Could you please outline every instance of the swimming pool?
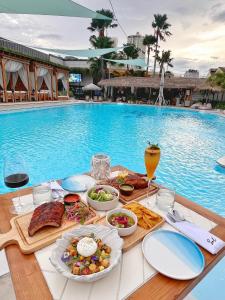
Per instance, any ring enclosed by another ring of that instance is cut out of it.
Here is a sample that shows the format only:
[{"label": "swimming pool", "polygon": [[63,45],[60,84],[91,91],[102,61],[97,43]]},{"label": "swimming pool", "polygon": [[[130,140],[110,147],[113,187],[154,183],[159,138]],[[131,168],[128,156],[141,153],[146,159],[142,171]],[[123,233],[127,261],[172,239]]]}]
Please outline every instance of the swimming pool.
[{"label": "swimming pool", "polygon": [[[219,214],[225,216],[224,196],[225,192],[225,169],[218,166],[215,161],[220,157],[225,155],[225,118],[216,115],[181,109],[152,107],[152,106],[106,104],[78,104],[66,106],[43,109],[27,110],[22,112],[0,113],[0,169],[3,170],[3,158],[7,155],[23,154],[28,166],[30,178],[30,185],[51,179],[64,177],[89,170],[91,157],[94,153],[101,152],[109,154],[112,159],[112,165],[120,164],[139,172],[145,172],[143,157],[143,153],[148,141],[159,143],[162,151],[161,161],[156,173],[158,181],[175,189],[179,193],[214,211]],[[0,180],[0,194],[9,191],[4,185],[2,174]]]}]

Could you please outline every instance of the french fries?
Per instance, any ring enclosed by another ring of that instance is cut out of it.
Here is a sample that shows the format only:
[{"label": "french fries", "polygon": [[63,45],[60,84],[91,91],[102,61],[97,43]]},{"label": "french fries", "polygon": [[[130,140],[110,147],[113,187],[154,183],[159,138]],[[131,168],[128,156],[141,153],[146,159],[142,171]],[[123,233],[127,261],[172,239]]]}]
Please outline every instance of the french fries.
[{"label": "french fries", "polygon": [[152,211],[148,209],[142,205],[136,202],[132,202],[126,205],[123,207],[135,213],[138,219],[138,225],[143,228],[147,230],[153,227],[162,220],[162,217]]}]

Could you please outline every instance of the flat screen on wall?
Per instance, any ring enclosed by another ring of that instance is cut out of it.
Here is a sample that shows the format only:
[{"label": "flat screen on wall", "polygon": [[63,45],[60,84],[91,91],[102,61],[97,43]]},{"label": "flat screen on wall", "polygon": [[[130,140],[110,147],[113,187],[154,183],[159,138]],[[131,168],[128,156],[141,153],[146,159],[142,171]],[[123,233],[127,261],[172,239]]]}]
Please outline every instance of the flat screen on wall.
[{"label": "flat screen on wall", "polygon": [[74,83],[80,83],[81,81],[81,74],[77,74],[71,73],[69,78],[69,82]]}]

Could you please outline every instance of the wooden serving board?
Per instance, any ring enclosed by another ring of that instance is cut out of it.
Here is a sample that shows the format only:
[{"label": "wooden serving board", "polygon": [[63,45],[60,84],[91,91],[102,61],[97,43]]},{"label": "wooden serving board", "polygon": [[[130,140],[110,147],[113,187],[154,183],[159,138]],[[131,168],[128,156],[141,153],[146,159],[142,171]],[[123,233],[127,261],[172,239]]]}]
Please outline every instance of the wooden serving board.
[{"label": "wooden serving board", "polygon": [[[157,229],[163,225],[165,221],[166,220],[162,217],[161,217],[162,219],[156,225],[149,229],[147,229],[147,230],[139,226],[138,225],[136,231],[132,234],[128,236],[122,237],[124,241],[123,248],[123,252],[125,252],[129,250],[136,245],[150,232]],[[106,217],[104,216],[96,221],[96,224],[99,224],[106,225]],[[123,207],[126,208],[126,206]]]},{"label": "wooden serving board", "polygon": [[[64,216],[62,224],[59,228],[51,227],[45,227],[39,231],[34,234],[31,238],[28,233],[28,229],[33,212],[25,214],[14,217],[10,220],[11,230],[4,234],[0,234],[0,250],[7,246],[11,244],[18,244],[22,253],[29,254],[41,249],[55,242],[57,238],[59,238],[63,233],[71,230],[75,227],[81,225],[73,221],[68,221]],[[95,211],[90,208],[93,214],[93,217],[86,221],[84,224],[90,224],[94,222],[98,217]]]},{"label": "wooden serving board", "polygon": [[151,184],[151,186],[143,189],[134,189],[133,193],[129,196],[122,195],[120,192],[120,202],[124,203],[122,204],[127,204],[131,202],[132,201],[139,201],[143,199],[156,193],[157,193],[158,189],[159,189],[157,185],[155,184]]},{"label": "wooden serving board", "polygon": [[[123,204],[127,204],[131,202],[132,201],[139,201],[143,199],[156,193],[159,189],[158,185],[154,183],[152,183],[148,189],[148,187],[143,189],[134,189],[133,193],[129,196],[126,196],[120,193],[119,201],[123,203]],[[101,181],[100,184],[105,184],[109,185],[118,189],[118,187],[113,184],[112,185],[110,181]]]},{"label": "wooden serving board", "polygon": [[[134,189],[133,193],[129,196],[122,195],[120,192],[120,199],[119,199],[123,204],[127,204],[131,202],[132,201],[139,201],[158,192],[159,188],[159,187],[156,183],[152,183],[148,189],[148,187],[143,189]],[[136,173],[126,168],[122,167],[118,167],[116,171],[122,172],[126,172],[129,174],[133,175],[137,174],[142,175],[138,173]],[[107,184],[112,186],[118,189],[118,186],[113,185],[110,179],[108,180],[104,180],[99,182],[99,184]]]}]

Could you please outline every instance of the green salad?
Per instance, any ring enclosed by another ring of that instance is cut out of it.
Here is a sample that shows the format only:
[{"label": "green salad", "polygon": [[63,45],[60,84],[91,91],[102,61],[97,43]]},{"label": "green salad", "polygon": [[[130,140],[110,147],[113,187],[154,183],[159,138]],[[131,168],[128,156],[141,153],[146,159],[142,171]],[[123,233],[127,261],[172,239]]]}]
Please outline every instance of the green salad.
[{"label": "green salad", "polygon": [[111,192],[103,188],[99,187],[100,188],[93,188],[88,194],[89,198],[90,198],[95,201],[103,202],[110,201],[114,200],[117,196],[118,195],[114,192]]}]

